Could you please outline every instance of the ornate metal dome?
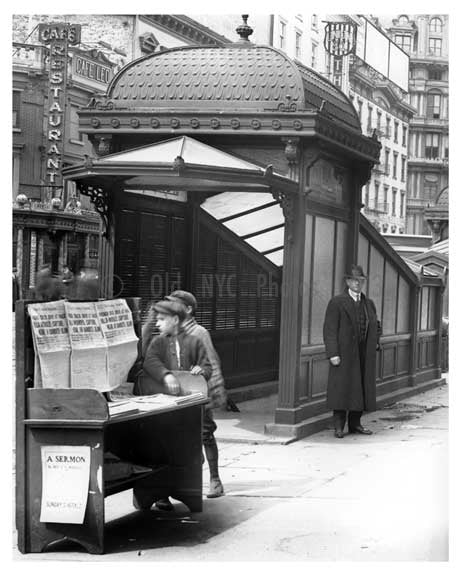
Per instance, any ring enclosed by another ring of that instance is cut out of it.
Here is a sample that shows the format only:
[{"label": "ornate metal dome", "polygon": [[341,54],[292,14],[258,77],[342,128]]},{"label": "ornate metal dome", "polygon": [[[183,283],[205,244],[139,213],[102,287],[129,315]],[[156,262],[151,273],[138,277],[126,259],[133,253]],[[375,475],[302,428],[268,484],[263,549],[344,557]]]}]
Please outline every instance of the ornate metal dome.
[{"label": "ornate metal dome", "polygon": [[107,98],[115,110],[173,108],[177,110],[197,111],[212,110],[244,112],[283,112],[322,111],[324,115],[357,131],[361,131],[359,118],[351,102],[339,89],[316,72],[288,58],[283,52],[268,46],[255,45],[248,42],[232,44],[222,47],[180,47],[149,55],[130,63],[115,76],[107,90]]}]

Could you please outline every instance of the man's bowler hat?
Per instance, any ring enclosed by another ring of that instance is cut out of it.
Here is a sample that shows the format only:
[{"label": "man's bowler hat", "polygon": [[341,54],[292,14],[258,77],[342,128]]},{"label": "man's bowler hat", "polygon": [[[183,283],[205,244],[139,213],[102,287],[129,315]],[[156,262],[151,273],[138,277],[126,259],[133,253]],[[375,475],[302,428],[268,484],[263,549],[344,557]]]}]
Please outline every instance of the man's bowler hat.
[{"label": "man's bowler hat", "polygon": [[367,277],[364,273],[362,267],[359,265],[352,265],[351,268],[350,273],[346,273],[345,276],[346,279],[366,279]]}]

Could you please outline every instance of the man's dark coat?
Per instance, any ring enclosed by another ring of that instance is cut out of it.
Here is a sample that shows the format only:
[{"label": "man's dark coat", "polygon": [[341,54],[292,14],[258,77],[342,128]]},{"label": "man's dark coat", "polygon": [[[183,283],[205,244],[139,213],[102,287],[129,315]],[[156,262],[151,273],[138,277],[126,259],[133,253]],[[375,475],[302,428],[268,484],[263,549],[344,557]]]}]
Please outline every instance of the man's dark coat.
[{"label": "man's dark coat", "polygon": [[367,320],[365,363],[363,378],[363,390],[361,375],[359,353],[359,336],[355,313],[355,304],[348,291],[344,293],[333,297],[328,304],[325,317],[323,332],[327,358],[339,356],[341,361],[339,366],[333,366],[330,362],[327,393],[327,407],[333,410],[372,411],[376,410],[376,349],[378,344],[380,327],[378,322],[374,302],[361,293],[361,297],[364,301]]}]

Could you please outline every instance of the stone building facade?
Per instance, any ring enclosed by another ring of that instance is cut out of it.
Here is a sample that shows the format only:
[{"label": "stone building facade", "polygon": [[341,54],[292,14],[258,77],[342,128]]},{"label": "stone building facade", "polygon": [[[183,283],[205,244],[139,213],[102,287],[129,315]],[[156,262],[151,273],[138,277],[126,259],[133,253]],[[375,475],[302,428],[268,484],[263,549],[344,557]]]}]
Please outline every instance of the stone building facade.
[{"label": "stone building facade", "polygon": [[410,123],[408,162],[406,229],[407,234],[430,234],[429,226],[424,216],[425,206],[434,202],[444,188],[448,187],[448,150],[449,94],[448,81],[449,77],[448,44],[448,15],[432,14],[409,15],[403,14],[385,25],[389,34],[410,56],[410,102],[416,111]]}]

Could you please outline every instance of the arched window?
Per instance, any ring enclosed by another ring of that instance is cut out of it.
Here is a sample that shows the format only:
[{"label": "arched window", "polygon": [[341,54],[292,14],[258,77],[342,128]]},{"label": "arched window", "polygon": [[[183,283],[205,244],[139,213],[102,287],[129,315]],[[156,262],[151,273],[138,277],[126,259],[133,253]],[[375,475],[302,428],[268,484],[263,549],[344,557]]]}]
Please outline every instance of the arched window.
[{"label": "arched window", "polygon": [[409,20],[408,16],[406,15],[400,15],[398,19],[399,26],[400,25],[404,25],[408,24]]},{"label": "arched window", "polygon": [[437,17],[431,19],[429,28],[431,32],[440,33],[442,32],[442,26],[443,24],[441,19]]}]

